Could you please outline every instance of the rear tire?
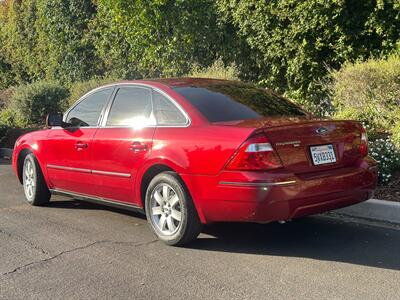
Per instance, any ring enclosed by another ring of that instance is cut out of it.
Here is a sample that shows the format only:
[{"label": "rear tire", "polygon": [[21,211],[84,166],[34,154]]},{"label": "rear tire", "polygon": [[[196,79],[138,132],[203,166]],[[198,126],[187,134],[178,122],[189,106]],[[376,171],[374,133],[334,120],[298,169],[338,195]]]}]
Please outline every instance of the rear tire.
[{"label": "rear tire", "polygon": [[158,238],[166,244],[175,246],[187,244],[197,238],[201,230],[201,223],[192,200],[185,186],[175,172],[163,172],[154,177],[151,181],[146,192],[145,207],[147,219],[153,231]]},{"label": "rear tire", "polygon": [[39,164],[33,154],[28,154],[25,158],[23,166],[22,174],[23,180],[23,185],[26,199],[28,203],[34,206],[42,206],[48,204],[51,196],[51,194],[46,184]]}]

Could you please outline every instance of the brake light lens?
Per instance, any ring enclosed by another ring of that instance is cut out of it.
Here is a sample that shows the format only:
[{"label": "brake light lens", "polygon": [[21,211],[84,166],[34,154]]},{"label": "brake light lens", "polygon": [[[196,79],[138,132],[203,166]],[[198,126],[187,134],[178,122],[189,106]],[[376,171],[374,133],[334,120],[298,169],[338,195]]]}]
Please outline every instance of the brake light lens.
[{"label": "brake light lens", "polygon": [[265,135],[258,135],[250,138],[243,144],[232,158],[227,164],[226,169],[231,170],[269,170],[278,168],[282,167],[282,163],[280,159],[276,153]]},{"label": "brake light lens", "polygon": [[361,127],[361,141],[359,146],[359,150],[360,154],[364,157],[368,155],[368,139],[366,131],[364,127]]}]

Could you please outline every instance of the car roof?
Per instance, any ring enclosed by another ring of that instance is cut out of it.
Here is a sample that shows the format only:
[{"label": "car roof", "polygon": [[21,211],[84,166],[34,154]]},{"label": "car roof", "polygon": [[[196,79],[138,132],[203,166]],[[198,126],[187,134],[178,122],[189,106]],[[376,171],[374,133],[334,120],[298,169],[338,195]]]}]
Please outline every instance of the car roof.
[{"label": "car roof", "polygon": [[187,86],[194,87],[207,86],[219,84],[224,83],[240,83],[237,81],[233,81],[217,79],[201,78],[157,78],[155,79],[132,80],[126,81],[121,81],[124,83],[130,83],[128,82],[137,83],[159,83],[163,84],[172,88],[177,87],[189,87]]}]

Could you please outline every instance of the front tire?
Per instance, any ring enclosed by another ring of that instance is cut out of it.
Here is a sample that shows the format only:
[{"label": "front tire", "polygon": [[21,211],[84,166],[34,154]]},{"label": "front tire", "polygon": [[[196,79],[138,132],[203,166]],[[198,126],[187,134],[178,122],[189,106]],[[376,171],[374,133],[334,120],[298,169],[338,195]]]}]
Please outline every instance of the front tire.
[{"label": "front tire", "polygon": [[28,154],[25,158],[23,166],[22,176],[23,178],[23,185],[26,199],[28,203],[34,206],[42,206],[47,204],[50,200],[51,194],[46,184],[38,162],[33,154]]},{"label": "front tire", "polygon": [[160,240],[167,244],[176,246],[186,244],[197,238],[201,230],[201,223],[191,198],[184,185],[175,172],[163,172],[153,178],[149,185],[146,193],[145,206],[147,219],[153,231]]}]

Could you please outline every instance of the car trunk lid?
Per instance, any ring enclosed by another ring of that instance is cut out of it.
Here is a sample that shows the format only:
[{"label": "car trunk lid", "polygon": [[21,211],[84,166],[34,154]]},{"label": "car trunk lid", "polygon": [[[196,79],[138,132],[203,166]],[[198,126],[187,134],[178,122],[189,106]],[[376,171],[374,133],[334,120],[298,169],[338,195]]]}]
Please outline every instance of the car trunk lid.
[{"label": "car trunk lid", "polygon": [[355,121],[339,121],[333,120],[313,119],[305,117],[297,117],[256,119],[224,124],[242,127],[251,127],[255,128],[256,132],[264,132],[271,143],[282,162],[284,168],[294,173],[303,173],[328,170],[329,169],[351,166],[362,156],[359,151],[359,147],[361,140],[361,125]]}]

